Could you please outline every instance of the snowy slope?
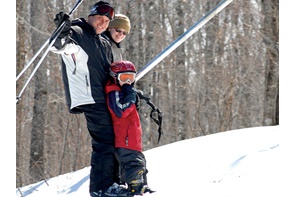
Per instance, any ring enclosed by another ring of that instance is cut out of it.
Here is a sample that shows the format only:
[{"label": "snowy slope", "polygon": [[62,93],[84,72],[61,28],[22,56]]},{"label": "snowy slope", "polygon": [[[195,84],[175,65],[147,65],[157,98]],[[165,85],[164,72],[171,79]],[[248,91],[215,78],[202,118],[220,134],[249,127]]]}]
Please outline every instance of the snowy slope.
[{"label": "snowy slope", "polygon": [[[182,141],[152,149],[144,152],[147,160],[147,166],[149,170],[148,177],[149,186],[158,192],[151,194],[147,194],[144,196],[159,197],[170,197],[174,196],[185,197],[268,197],[295,197],[294,181],[291,179],[295,176],[294,169],[295,163],[293,158],[295,150],[291,136],[286,133],[281,131],[279,126],[271,127],[258,127],[224,132]],[[89,176],[89,167],[77,171],[66,174],[44,181],[16,189],[16,196],[36,197],[47,196],[85,197],[89,196],[88,192]]]}]

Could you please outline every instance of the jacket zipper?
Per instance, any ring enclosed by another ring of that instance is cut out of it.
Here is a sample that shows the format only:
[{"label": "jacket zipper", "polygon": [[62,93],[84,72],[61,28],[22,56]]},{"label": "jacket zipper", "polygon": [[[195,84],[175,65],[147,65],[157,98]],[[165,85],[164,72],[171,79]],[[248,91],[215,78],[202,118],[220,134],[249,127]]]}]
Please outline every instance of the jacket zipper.
[{"label": "jacket zipper", "polygon": [[128,146],[128,138],[127,136],[125,142],[126,146]]},{"label": "jacket zipper", "polygon": [[88,93],[89,85],[89,84],[87,75],[85,75],[86,85],[86,89],[87,95],[89,92]]},{"label": "jacket zipper", "polygon": [[72,52],[71,56],[73,60],[75,66],[74,70],[72,74],[75,75],[76,73],[77,67],[75,54],[73,53]]}]

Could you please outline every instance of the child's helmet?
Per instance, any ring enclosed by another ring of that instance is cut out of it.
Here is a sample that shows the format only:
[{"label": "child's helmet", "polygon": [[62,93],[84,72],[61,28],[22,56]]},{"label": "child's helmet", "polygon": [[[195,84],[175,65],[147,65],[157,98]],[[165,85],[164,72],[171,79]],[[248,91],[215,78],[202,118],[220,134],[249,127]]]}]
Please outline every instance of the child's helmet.
[{"label": "child's helmet", "polygon": [[[110,75],[116,79],[120,81],[126,82],[124,80],[129,78],[129,80],[133,83],[135,80],[136,69],[133,63],[129,61],[116,61],[118,62],[113,62],[110,67]],[[122,79],[120,79],[121,75],[121,73],[130,74],[131,74],[130,77],[126,75],[122,75]]]},{"label": "child's helmet", "polygon": [[113,62],[110,67],[110,72],[112,76],[118,74],[118,73],[127,72],[132,72],[136,73],[136,69],[133,63],[129,61],[116,61],[118,62]]}]

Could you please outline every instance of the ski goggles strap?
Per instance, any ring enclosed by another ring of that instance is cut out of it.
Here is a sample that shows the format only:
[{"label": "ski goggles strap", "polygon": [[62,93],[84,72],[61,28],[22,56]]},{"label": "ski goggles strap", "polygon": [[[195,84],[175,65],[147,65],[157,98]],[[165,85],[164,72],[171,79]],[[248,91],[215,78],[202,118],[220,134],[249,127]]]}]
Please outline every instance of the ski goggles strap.
[{"label": "ski goggles strap", "polygon": [[104,5],[98,5],[98,6],[92,9],[90,15],[99,15],[106,16],[111,20],[113,20],[115,15],[114,8],[110,7],[112,6]]}]

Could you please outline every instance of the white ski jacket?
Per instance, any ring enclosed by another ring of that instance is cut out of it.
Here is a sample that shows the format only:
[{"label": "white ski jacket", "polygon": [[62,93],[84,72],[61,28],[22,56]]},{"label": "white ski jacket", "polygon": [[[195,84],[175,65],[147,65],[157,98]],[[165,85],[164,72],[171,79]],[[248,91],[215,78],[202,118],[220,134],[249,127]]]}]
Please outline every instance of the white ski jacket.
[{"label": "white ski jacket", "polygon": [[62,60],[62,72],[67,103],[71,113],[81,113],[78,106],[97,103],[106,103],[106,97],[104,87],[107,81],[109,68],[113,59],[111,47],[108,41],[100,35],[96,35],[95,30],[82,18],[72,21],[70,38],[57,39],[52,48],[51,51],[55,53],[61,54]]}]

